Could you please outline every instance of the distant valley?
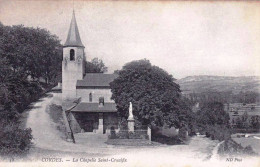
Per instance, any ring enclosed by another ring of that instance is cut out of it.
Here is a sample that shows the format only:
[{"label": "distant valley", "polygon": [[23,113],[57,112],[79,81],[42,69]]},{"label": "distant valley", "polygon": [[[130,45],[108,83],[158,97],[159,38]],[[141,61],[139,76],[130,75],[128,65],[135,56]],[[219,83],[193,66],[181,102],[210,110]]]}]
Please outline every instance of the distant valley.
[{"label": "distant valley", "polygon": [[187,94],[188,93],[198,93],[210,91],[217,92],[223,92],[232,91],[232,93],[238,93],[242,91],[250,91],[259,92],[260,94],[260,77],[258,76],[246,76],[236,77],[216,76],[212,76],[200,75],[198,76],[189,76],[175,81],[180,85],[180,86],[183,93]]}]

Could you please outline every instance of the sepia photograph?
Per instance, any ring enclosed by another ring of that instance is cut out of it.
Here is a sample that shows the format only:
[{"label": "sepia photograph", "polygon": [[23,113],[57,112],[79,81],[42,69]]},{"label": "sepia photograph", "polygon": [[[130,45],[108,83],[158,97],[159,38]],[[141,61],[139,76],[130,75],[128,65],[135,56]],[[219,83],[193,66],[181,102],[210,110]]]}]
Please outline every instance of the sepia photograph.
[{"label": "sepia photograph", "polygon": [[188,0],[181,1],[157,0],[0,0],[0,167],[27,166],[39,167],[74,166],[93,167],[97,166],[170,167],[260,167],[260,1]]}]

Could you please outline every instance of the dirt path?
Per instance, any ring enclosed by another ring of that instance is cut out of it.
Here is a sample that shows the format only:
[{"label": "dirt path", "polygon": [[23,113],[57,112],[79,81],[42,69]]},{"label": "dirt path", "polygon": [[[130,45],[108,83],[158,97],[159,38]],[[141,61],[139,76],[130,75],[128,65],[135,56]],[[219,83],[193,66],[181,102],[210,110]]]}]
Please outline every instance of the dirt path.
[{"label": "dirt path", "polygon": [[56,130],[54,125],[52,121],[46,111],[46,109],[49,105],[53,99],[52,94],[48,94],[48,96],[41,99],[33,104],[32,103],[32,108],[29,112],[29,113],[26,126],[32,129],[33,141],[35,147],[44,148],[48,149],[51,148],[58,143],[59,143],[59,145],[67,144],[66,142],[61,140],[60,135],[58,130]]}]

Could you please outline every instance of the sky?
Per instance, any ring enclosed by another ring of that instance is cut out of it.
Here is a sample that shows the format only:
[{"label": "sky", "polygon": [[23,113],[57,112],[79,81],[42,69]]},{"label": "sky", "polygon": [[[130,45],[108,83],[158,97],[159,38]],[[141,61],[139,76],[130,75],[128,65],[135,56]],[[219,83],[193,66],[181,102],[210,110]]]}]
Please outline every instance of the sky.
[{"label": "sky", "polygon": [[75,0],[73,6],[73,1],[67,1],[63,0],[55,1],[46,1],[42,0],[34,1],[21,1],[0,0],[0,21],[5,25],[14,25],[23,24],[24,26],[45,28],[58,36],[62,44],[65,42],[68,32],[74,6],[77,22],[82,42],[85,46],[85,52],[88,61],[95,57],[102,59],[108,68],[108,72],[111,73],[117,69],[121,69],[124,64],[133,60],[137,60],[146,58],[154,65],[159,66],[178,79],[188,76],[197,75],[240,76],[251,76],[260,75],[260,2],[252,1],[251,2],[233,1],[226,2],[222,1],[215,2],[199,1],[110,1],[87,1]]}]

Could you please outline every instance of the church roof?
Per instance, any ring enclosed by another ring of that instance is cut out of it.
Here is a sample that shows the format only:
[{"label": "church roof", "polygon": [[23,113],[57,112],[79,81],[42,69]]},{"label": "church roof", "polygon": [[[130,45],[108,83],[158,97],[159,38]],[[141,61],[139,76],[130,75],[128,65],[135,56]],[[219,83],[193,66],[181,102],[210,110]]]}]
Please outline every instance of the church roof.
[{"label": "church roof", "polygon": [[71,21],[69,30],[66,42],[65,41],[64,47],[71,47],[69,46],[76,47],[84,47],[84,45],[82,44],[78,28],[75,16],[75,12],[73,11],[72,19]]},{"label": "church roof", "polygon": [[115,103],[104,103],[104,105],[103,106],[99,106],[99,103],[92,103],[83,102],[79,103],[76,107],[71,110],[73,112],[117,112],[116,105]]},{"label": "church roof", "polygon": [[112,74],[94,73],[86,73],[86,74],[83,79],[84,80],[77,80],[76,88],[78,89],[81,88],[110,88],[110,82],[111,82],[116,78],[119,76],[116,74]]}]

